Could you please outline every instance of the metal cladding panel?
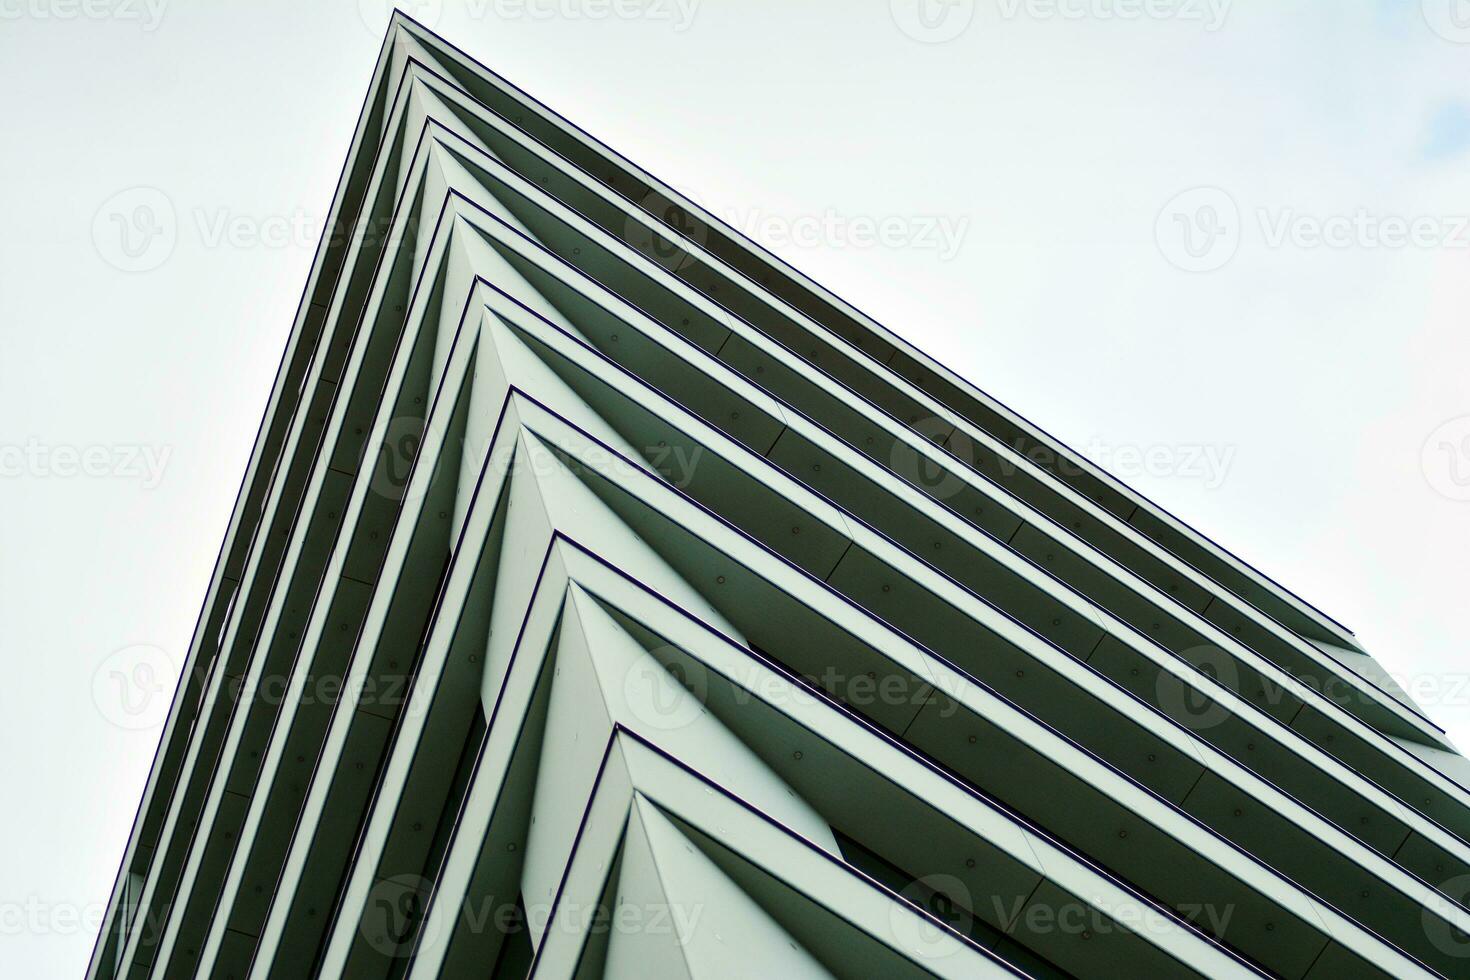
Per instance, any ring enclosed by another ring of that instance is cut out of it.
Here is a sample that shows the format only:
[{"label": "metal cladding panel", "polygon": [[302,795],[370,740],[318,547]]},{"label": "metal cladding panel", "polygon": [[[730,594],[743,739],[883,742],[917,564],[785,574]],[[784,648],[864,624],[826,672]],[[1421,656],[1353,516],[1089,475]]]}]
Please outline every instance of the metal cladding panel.
[{"label": "metal cladding panel", "polygon": [[1070,458],[1051,438],[401,15],[391,26],[271,404],[89,972],[92,977],[810,976],[1458,976],[1470,971],[1470,916],[1458,880],[1470,867],[1470,800],[1441,736],[1332,621],[1121,485]]}]

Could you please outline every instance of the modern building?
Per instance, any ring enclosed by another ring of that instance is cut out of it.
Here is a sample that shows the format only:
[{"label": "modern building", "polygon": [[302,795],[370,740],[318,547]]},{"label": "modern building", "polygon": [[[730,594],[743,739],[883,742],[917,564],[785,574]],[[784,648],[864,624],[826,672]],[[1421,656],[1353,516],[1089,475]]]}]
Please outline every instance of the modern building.
[{"label": "modern building", "polygon": [[89,977],[922,977],[1470,977],[1470,768],[1343,627],[416,23],[399,16],[390,27],[205,603],[90,967]]}]

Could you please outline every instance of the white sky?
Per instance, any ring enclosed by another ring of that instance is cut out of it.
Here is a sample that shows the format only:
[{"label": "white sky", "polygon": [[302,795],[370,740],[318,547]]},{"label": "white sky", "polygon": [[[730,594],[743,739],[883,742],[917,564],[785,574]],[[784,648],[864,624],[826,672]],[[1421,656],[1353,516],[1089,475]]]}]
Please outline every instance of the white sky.
[{"label": "white sky", "polygon": [[[958,0],[917,13],[911,0],[446,0],[418,5],[422,19],[545,102],[768,244],[792,262],[1348,625],[1463,744],[1470,744],[1466,622],[1470,574],[1470,16],[1465,0]],[[381,1],[0,0],[0,217],[0,544],[0,786],[0,973],[32,977],[81,975],[157,741],[166,695],[122,706],[110,686],[119,665],[144,671],[183,658],[387,20]],[[116,221],[142,203],[165,233],[130,255]]]}]

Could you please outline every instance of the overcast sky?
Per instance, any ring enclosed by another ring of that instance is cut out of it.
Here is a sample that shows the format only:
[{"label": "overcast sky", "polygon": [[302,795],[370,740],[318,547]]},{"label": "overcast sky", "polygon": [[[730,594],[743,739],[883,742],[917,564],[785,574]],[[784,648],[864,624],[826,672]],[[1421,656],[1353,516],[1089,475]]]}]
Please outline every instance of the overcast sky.
[{"label": "overcast sky", "polygon": [[[932,0],[921,10],[913,0],[443,0],[410,8],[448,38],[1351,627],[1462,745],[1470,745],[1467,633],[1470,534],[1470,4],[1457,0]],[[0,692],[0,973],[24,977],[79,977],[117,867],[192,630],[388,19],[384,1],[0,0],[0,217]]]}]

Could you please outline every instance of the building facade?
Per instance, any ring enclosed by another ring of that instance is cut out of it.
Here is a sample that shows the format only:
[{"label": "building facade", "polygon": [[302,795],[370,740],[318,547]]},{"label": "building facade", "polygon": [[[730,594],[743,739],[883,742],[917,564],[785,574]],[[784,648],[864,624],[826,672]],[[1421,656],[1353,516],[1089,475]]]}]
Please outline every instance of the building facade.
[{"label": "building facade", "polygon": [[90,965],[89,977],[732,977],[1470,977],[1470,770],[1448,741],[1341,626],[411,20],[390,26]]}]

